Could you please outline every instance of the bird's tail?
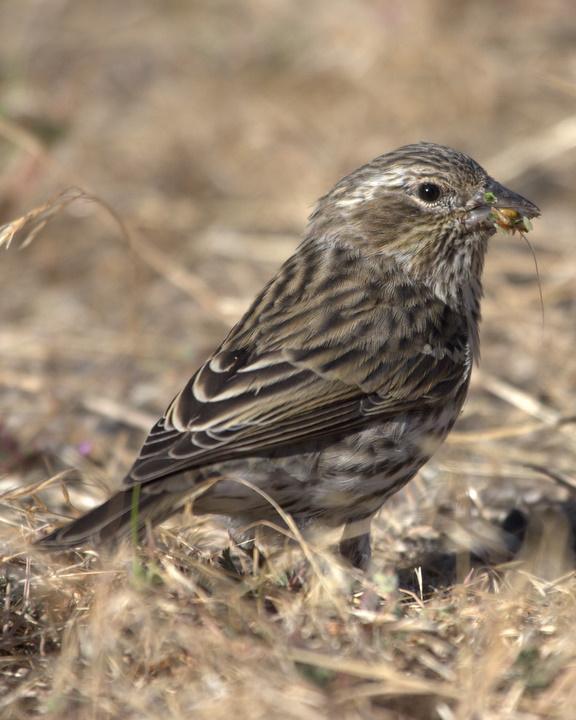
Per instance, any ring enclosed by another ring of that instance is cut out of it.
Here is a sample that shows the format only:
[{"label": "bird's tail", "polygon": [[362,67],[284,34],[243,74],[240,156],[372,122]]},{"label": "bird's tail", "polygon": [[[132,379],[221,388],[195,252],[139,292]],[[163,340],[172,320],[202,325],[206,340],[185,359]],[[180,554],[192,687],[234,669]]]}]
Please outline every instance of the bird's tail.
[{"label": "bird's tail", "polygon": [[146,525],[157,525],[179,509],[179,495],[175,493],[161,492],[154,494],[141,494],[139,485],[129,489],[118,492],[107,501],[75,520],[36,541],[35,545],[52,550],[68,550],[88,543],[96,545],[112,545],[124,538],[132,535],[136,538],[140,536]]}]

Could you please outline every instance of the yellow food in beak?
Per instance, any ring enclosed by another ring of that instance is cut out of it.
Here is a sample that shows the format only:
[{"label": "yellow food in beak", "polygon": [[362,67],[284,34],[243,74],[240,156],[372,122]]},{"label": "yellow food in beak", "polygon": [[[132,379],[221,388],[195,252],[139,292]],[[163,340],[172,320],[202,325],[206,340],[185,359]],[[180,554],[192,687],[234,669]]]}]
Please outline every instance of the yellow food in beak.
[{"label": "yellow food in beak", "polygon": [[532,225],[528,217],[524,216],[515,209],[511,208],[497,208],[493,207],[491,210],[491,215],[496,224],[503,229],[511,232],[518,231],[528,232],[532,229]]}]

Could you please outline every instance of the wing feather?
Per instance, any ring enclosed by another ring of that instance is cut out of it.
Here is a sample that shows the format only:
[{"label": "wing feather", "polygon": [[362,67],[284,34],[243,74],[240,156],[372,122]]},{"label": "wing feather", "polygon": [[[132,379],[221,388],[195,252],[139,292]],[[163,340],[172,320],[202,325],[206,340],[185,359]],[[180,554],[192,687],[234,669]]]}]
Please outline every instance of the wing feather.
[{"label": "wing feather", "polygon": [[[351,250],[345,258],[340,251],[335,259],[327,252],[311,253],[304,271],[292,257],[214,354],[191,379],[152,430],[126,480],[128,484],[147,482],[194,468],[252,454],[293,452],[323,439],[353,432],[380,418],[422,407],[445,399],[447,392],[456,391],[469,374],[470,362],[465,321],[422,285],[410,287],[410,303],[400,303],[396,292],[398,268],[377,267]],[[410,281],[404,277],[402,288]]]}]

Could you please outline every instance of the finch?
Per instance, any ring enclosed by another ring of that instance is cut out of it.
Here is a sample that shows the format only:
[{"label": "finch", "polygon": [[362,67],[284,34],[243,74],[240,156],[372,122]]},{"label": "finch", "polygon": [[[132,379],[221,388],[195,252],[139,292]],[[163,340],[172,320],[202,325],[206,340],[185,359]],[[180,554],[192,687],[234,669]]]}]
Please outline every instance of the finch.
[{"label": "finch", "polygon": [[482,269],[489,239],[496,231],[495,212],[528,220],[540,214],[537,206],[492,179],[472,158],[452,148],[419,142],[382,155],[346,176],[317,202],[300,245],[263,289],[211,357],[197,370],[152,429],[124,482],[124,488],[106,502],[38,541],[55,550],[112,541],[170,517],[202,483],[207,489],[194,497],[193,512],[226,515],[235,528],[267,521],[282,523],[269,497],[302,528],[343,526],[340,554],[354,566],[366,569],[370,560],[370,520],[388,498],[406,484],[430,458],[452,428],[466,398],[473,362],[478,359]]}]

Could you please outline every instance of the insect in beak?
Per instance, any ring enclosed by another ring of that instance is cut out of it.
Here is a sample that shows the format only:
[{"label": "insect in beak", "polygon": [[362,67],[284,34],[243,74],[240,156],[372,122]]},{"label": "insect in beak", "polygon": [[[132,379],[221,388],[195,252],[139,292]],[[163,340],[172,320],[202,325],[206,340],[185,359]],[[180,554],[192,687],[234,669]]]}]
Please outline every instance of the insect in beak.
[{"label": "insect in beak", "polygon": [[525,198],[502,185],[490,177],[485,188],[474,197],[471,203],[471,208],[466,215],[465,221],[467,228],[473,230],[482,228],[486,229],[499,227],[509,232],[528,232],[532,229],[531,218],[537,217],[540,213],[539,209],[532,203]]},{"label": "insect in beak", "polygon": [[529,217],[522,214],[513,208],[502,208],[492,207],[490,216],[498,226],[506,231],[513,233],[517,231],[524,232],[530,232],[533,228],[532,223]]}]

